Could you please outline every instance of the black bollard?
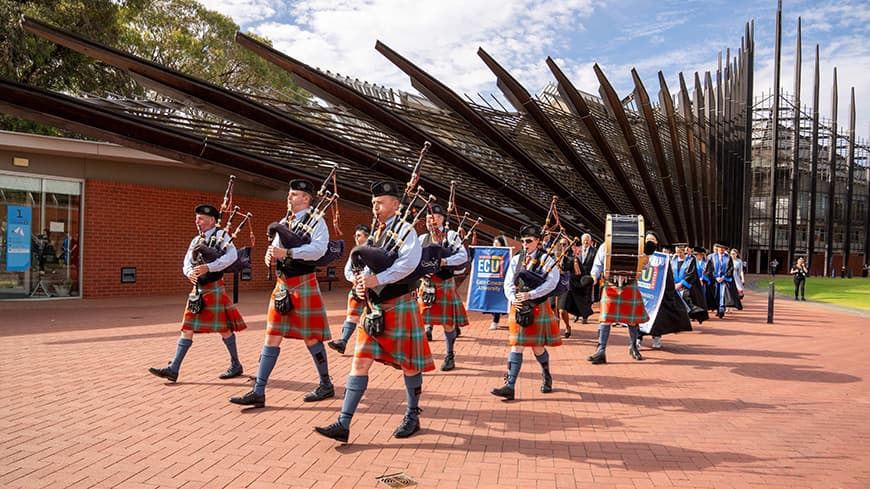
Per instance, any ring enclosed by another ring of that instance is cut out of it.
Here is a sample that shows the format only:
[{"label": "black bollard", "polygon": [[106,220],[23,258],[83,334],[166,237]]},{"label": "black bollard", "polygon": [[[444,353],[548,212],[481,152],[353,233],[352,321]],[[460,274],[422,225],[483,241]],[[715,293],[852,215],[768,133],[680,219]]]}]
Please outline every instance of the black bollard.
[{"label": "black bollard", "polygon": [[767,323],[772,325],[773,321],[774,307],[774,303],[775,287],[774,282],[770,281],[769,284],[768,307]]},{"label": "black bollard", "polygon": [[233,272],[233,304],[236,304],[238,301],[239,275],[239,272]]}]

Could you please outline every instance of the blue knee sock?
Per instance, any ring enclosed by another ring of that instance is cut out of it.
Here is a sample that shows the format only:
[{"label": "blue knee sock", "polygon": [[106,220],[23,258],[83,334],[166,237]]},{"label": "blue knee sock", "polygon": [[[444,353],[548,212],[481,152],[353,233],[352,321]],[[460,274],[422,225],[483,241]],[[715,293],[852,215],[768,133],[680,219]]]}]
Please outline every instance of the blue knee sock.
[{"label": "blue knee sock", "polygon": [[599,338],[598,351],[605,352],[607,343],[608,342],[611,330],[611,324],[599,324]]},{"label": "blue knee sock", "polygon": [[185,356],[192,344],[192,339],[188,339],[183,337],[178,339],[177,344],[177,348],[175,356],[172,361],[168,368],[174,372],[178,372],[180,368],[182,362]]},{"label": "blue knee sock", "polygon": [[457,336],[457,330],[454,326],[454,328],[451,332],[445,332],[446,350],[447,355],[453,354],[455,340]]},{"label": "blue knee sock", "polygon": [[355,330],[357,325],[349,321],[345,321],[342,326],[341,339],[342,342],[347,343]]},{"label": "blue knee sock", "polygon": [[418,419],[418,410],[419,400],[421,395],[423,382],[422,373],[411,376],[403,375],[406,389],[407,407],[406,415],[412,419]]},{"label": "blue knee sock", "polygon": [[280,347],[274,346],[264,345],[261,352],[260,361],[255,385],[253,391],[259,395],[265,395],[265,388],[269,377],[277,361],[280,351]]},{"label": "blue knee sock", "polygon": [[542,370],[545,374],[549,374],[549,354],[546,349],[541,355],[535,355],[535,357],[541,366]]},{"label": "blue knee sock", "polygon": [[507,383],[510,387],[514,387],[522,365],[523,359],[523,354],[518,352],[510,352],[508,360],[508,370]]},{"label": "blue knee sock", "polygon": [[630,341],[630,348],[636,348],[636,341],[639,336],[639,325],[629,325],[628,329]]},{"label": "blue knee sock", "polygon": [[368,376],[348,376],[342,408],[339,416],[338,421],[343,427],[349,429],[352,418],[358,405],[362,398],[364,393],[367,388],[368,380]]},{"label": "blue knee sock", "polygon": [[237,347],[236,342],[236,335],[232,333],[229,337],[222,339],[229,353],[231,362],[234,365],[240,364],[238,357]]},{"label": "blue knee sock", "polygon": [[320,383],[323,385],[332,385],[329,375],[328,362],[325,349],[322,342],[319,342],[313,345],[307,347],[313,359],[320,377]]}]

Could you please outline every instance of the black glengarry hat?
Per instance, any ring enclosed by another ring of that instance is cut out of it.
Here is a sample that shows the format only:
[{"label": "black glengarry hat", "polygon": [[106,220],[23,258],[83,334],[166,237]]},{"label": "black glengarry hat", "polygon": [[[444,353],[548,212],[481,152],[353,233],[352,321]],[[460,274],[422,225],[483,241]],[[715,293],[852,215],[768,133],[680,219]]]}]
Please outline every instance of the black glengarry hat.
[{"label": "black glengarry hat", "polygon": [[201,204],[195,208],[195,213],[203,215],[210,216],[216,219],[216,220],[220,218],[220,213],[218,209],[213,206],[209,204]]},{"label": "black glengarry hat", "polygon": [[290,180],[289,185],[291,190],[303,191],[309,194],[313,199],[315,195],[314,185],[310,181],[301,179]]},{"label": "black glengarry hat", "polygon": [[430,208],[429,209],[429,214],[433,214],[440,215],[445,217],[449,216],[448,215],[442,206],[438,204],[432,204]]},{"label": "black glengarry hat", "polygon": [[402,188],[400,184],[394,181],[382,181],[372,184],[371,189],[372,196],[375,197],[386,195],[392,196],[397,198],[401,198],[402,192]]},{"label": "black glengarry hat", "polygon": [[533,237],[538,239],[542,239],[543,231],[541,227],[535,224],[529,224],[524,226],[520,230],[520,237]]}]

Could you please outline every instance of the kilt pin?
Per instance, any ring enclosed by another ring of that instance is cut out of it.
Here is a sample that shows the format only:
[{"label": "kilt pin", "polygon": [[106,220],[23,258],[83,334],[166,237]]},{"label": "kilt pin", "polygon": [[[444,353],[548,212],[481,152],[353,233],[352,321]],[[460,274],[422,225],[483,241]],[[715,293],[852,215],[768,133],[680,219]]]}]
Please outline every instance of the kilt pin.
[{"label": "kilt pin", "polygon": [[[266,331],[267,335],[282,336],[286,338],[328,340],[332,337],[328,325],[326,313],[316,276],[314,273],[287,278],[280,274],[277,278],[276,285],[272,292],[267,317],[267,326]],[[287,290],[294,306],[292,310],[283,315],[276,311],[274,305],[274,297],[282,290]]]},{"label": "kilt pin", "polygon": [[423,303],[421,296],[423,285],[418,290],[418,301],[421,312],[424,325],[451,325],[460,327],[467,326],[469,323],[466,311],[456,291],[455,279],[451,278],[447,279],[442,279],[433,275],[431,279],[435,288],[435,292],[436,298],[434,303],[428,305]]},{"label": "kilt pin", "polygon": [[[383,308],[386,327],[384,333],[377,337],[373,337],[365,332],[364,328],[358,327],[354,355],[358,358],[370,358],[398,369],[432,371],[435,367],[428,342],[425,336],[417,301],[412,295],[405,295],[398,298],[386,301],[379,305]],[[363,319],[368,311],[364,308]]]},{"label": "kilt pin", "polygon": [[230,298],[226,293],[223,280],[219,280],[208,284],[200,286],[204,307],[200,313],[194,314],[186,307],[184,312],[181,330],[188,330],[197,333],[208,333],[215,332],[220,333],[230,331],[242,331],[248,327]]}]

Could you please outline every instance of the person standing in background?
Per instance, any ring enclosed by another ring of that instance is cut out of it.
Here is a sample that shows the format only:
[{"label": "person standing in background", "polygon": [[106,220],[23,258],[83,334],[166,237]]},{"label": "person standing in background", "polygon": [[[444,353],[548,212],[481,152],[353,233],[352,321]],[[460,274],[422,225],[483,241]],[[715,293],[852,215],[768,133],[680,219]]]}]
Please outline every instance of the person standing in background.
[{"label": "person standing in background", "polygon": [[[795,292],[795,301],[800,300],[805,301],[805,288],[806,278],[808,275],[808,268],[807,268],[803,257],[799,257],[796,263],[790,272],[794,276]],[[800,293],[800,299],[799,296],[799,291]]]}]

